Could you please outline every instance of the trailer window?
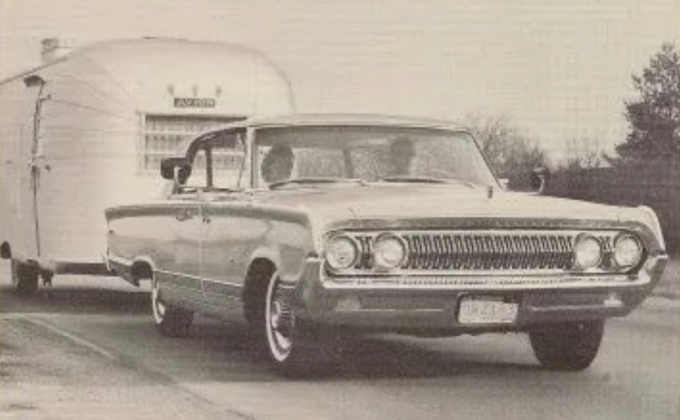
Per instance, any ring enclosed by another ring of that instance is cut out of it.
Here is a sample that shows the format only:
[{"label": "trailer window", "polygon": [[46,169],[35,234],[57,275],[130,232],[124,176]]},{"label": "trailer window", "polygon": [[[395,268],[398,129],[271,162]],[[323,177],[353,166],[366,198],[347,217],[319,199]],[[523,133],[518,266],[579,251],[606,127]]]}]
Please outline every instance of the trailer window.
[{"label": "trailer window", "polygon": [[176,156],[180,145],[183,141],[194,137],[201,132],[213,127],[243,119],[238,117],[213,117],[191,116],[146,115],[144,119],[144,136],[140,159],[142,170],[156,173],[161,160],[168,157]]}]

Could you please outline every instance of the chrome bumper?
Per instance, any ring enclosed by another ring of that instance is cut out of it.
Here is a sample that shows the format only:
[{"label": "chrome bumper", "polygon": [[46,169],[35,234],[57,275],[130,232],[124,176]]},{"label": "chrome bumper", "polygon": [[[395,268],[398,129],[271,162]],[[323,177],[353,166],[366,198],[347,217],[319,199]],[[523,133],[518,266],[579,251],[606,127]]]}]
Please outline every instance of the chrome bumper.
[{"label": "chrome bumper", "polygon": [[[523,330],[540,323],[594,319],[626,315],[643,301],[660,279],[667,261],[665,254],[650,258],[634,279],[626,276],[574,277],[532,277],[530,281],[518,281],[517,277],[509,278],[495,277],[490,279],[445,277],[428,279],[413,277],[385,280],[355,278],[350,281],[336,282],[324,277],[321,260],[309,259],[301,278],[290,284],[296,316],[311,323],[368,330],[425,333],[429,331],[449,334],[470,333],[497,330]],[[457,320],[461,300],[468,296],[509,300],[519,304],[516,321],[508,325],[466,325]]]}]

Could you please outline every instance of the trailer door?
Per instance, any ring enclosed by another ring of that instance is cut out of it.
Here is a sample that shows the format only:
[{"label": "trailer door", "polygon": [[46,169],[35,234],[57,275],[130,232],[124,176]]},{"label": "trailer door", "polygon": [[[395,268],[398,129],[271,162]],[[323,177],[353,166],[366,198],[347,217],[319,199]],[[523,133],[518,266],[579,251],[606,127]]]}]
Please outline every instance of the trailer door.
[{"label": "trailer door", "polygon": [[[43,103],[51,98],[46,92],[46,82],[40,76],[32,75],[24,79],[25,84],[28,89],[36,89],[36,93],[35,106],[33,112],[33,117],[30,144],[30,153],[27,167],[29,184],[28,200],[22,199],[24,202],[29,201],[30,205],[26,206],[30,213],[34,242],[34,247],[29,247],[27,257],[33,255],[37,257],[41,256],[40,225],[40,217],[38,209],[38,198],[40,187],[40,178],[45,165],[42,145],[43,139],[41,127]],[[21,194],[25,194],[24,190]]]}]

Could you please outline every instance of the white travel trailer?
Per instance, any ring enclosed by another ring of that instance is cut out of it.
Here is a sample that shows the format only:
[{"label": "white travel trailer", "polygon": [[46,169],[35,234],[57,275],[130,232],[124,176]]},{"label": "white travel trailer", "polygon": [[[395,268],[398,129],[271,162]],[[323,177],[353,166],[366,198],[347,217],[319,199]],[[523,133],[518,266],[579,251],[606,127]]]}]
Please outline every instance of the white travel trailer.
[{"label": "white travel trailer", "polygon": [[160,194],[163,188],[158,176],[160,159],[174,155],[181,141],[212,126],[252,116],[290,113],[293,106],[292,91],[287,77],[264,56],[246,48],[218,43],[150,38],[138,40],[104,42],[72,51],[37,68],[0,82],[0,257],[11,260],[13,283],[19,293],[30,294],[37,290],[39,276],[48,284],[56,273],[109,275],[103,259],[106,238],[104,208]]}]

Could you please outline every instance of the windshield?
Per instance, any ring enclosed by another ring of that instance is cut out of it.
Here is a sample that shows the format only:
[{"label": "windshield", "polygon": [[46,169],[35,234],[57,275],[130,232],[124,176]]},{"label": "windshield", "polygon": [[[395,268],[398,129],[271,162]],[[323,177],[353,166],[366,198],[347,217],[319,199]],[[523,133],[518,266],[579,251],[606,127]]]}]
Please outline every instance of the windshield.
[{"label": "windshield", "polygon": [[275,187],[289,183],[324,183],[348,180],[356,180],[368,182],[417,182],[438,183],[456,182],[474,185],[491,185],[497,183],[469,133],[438,129],[385,126],[303,126],[296,127],[262,128],[257,130],[255,136],[253,164],[258,166],[256,185]]}]

